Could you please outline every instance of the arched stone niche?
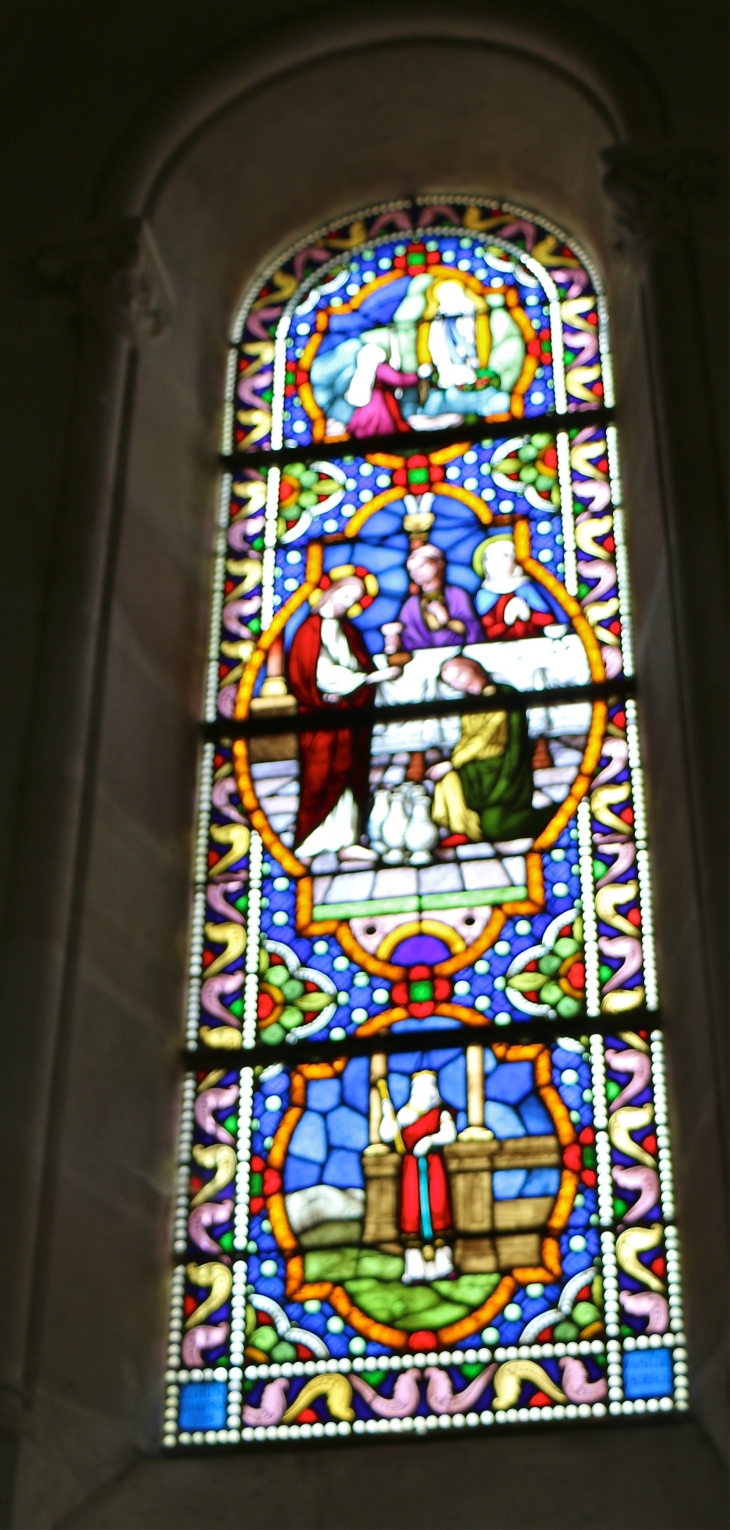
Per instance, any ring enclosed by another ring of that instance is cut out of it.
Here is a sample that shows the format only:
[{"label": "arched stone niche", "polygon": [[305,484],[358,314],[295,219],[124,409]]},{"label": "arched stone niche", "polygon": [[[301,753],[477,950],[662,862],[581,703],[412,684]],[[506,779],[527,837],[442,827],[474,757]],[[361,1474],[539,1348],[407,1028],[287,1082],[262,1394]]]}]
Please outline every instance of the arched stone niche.
[{"label": "arched stone niche", "polygon": [[[722,1246],[714,1230],[721,1211],[713,1044],[699,930],[703,916],[692,795],[693,748],[680,683],[681,646],[666,499],[660,488],[652,395],[658,368],[642,318],[641,281],[613,249],[610,205],[602,188],[600,155],[637,129],[662,128],[650,93],[622,100],[594,63],[572,59],[560,38],[523,40],[492,25],[409,23],[288,44],[225,68],[165,105],[111,170],[97,201],[102,243],[129,231],[132,280],[115,300],[126,338],[109,330],[109,291],[81,295],[86,311],[67,498],[91,541],[55,574],[59,684],[72,688],[82,747],[69,738],[58,809],[67,814],[75,871],[66,890],[68,951],[57,1000],[61,1026],[51,1133],[41,1203],[49,1225],[32,1278],[32,1425],[19,1450],[15,1524],[142,1524],[265,1523],[373,1523],[371,1455],[349,1447],[327,1466],[324,1452],[168,1462],[138,1457],[156,1451],[162,1375],[191,843],[221,409],[229,324],[244,287],[278,248],[349,210],[411,194],[467,190],[524,204],[565,227],[587,247],[607,281],[614,329],[657,889],[660,965],[676,1103],[675,1134],[697,1408],[719,1437]],[[506,1441],[380,1451],[376,1472],[391,1505],[381,1523],[477,1522],[480,1475],[489,1474],[492,1523],[539,1524],[548,1480],[563,1497],[561,1524],[604,1524],[602,1505],[614,1481],[615,1434],[569,1430],[533,1448]],[[620,1448],[626,1467],[625,1509],[615,1504],[614,1523],[668,1523],[650,1485],[662,1476],[676,1505],[712,1491],[713,1457],[695,1425],[622,1430]],[[459,1509],[451,1514],[435,1486],[446,1473]],[[76,599],[89,618],[73,635],[67,609]],[[137,342],[140,328],[163,331]]]}]

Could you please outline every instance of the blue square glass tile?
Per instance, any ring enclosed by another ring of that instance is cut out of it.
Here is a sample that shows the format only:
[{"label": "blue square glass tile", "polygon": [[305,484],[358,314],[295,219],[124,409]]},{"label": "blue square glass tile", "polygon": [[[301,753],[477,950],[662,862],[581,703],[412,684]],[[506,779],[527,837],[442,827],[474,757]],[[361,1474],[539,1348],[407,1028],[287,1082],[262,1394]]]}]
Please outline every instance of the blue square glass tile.
[{"label": "blue square glass tile", "polygon": [[625,1394],[627,1399],[645,1399],[672,1395],[672,1366],[670,1352],[665,1348],[653,1350],[637,1350],[626,1353],[623,1361]]},{"label": "blue square glass tile", "polygon": [[227,1385],[223,1382],[201,1382],[182,1385],[180,1391],[179,1430],[189,1432],[203,1430],[217,1430],[226,1427]]}]

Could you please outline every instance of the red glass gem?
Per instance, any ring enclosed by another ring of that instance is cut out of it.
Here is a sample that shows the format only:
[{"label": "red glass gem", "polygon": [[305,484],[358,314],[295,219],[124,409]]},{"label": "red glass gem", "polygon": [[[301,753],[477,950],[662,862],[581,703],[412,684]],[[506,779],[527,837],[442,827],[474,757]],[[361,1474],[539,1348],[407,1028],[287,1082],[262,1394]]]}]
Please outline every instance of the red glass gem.
[{"label": "red glass gem", "polygon": [[584,1184],[589,1187],[594,1187],[596,1183],[596,1174],[594,1170],[590,1169],[584,1169],[581,1174],[581,1179]]},{"label": "red glass gem", "polygon": [[595,1135],[594,1130],[590,1127],[586,1127],[581,1132],[579,1136],[579,1142],[583,1145],[588,1145],[593,1143],[595,1139]]},{"label": "red glass gem", "polygon": [[579,1171],[581,1167],[581,1154],[579,1144],[573,1143],[564,1149],[563,1154],[563,1162],[568,1169],[575,1171]]},{"label": "red glass gem", "polygon": [[250,1205],[250,1211],[252,1215],[259,1213],[265,1207],[265,1202],[262,1196],[257,1196],[251,1198]]},{"label": "red glass gem", "polygon": [[651,1262],[651,1269],[655,1275],[663,1279],[666,1273],[666,1261],[662,1256],[658,1256]]},{"label": "red glass gem", "polygon": [[263,1188],[264,1196],[269,1196],[275,1194],[280,1190],[282,1181],[280,1173],[276,1169],[267,1168],[264,1173],[263,1178]]},{"label": "red glass gem", "polygon": [[414,1002],[408,1003],[408,1011],[414,1018],[423,1019],[434,1013],[435,1005],[431,999],[427,1001]]},{"label": "red glass gem", "polygon": [[431,1350],[435,1349],[437,1344],[436,1335],[433,1331],[423,1330],[419,1330],[410,1335],[408,1341],[408,1346],[410,1350],[414,1352]]},{"label": "red glass gem", "polygon": [[582,990],[585,985],[585,967],[583,961],[575,961],[567,974],[570,985],[578,990]]},{"label": "red glass gem", "polygon": [[260,1173],[266,1168],[265,1161],[259,1156],[257,1155],[251,1158],[251,1173]]},{"label": "red glass gem", "polygon": [[649,1153],[652,1157],[656,1157],[657,1149],[657,1141],[655,1136],[652,1132],[642,1140],[642,1145],[645,1151]]}]

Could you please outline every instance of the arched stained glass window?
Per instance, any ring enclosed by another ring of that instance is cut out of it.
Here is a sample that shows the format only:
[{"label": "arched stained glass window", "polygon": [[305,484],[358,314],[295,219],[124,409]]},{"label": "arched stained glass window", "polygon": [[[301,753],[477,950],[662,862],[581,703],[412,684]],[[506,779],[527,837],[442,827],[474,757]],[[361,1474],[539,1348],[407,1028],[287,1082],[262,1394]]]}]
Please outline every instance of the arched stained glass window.
[{"label": "arched stained glass window", "polygon": [[571,238],[518,207],[451,199],[381,206],[313,236],[270,269],[241,306],[230,354],[191,940],[187,1041],[164,1438],[169,1448],[402,1432],[685,1409],[687,1394],[619,472],[605,303],[598,274]]}]

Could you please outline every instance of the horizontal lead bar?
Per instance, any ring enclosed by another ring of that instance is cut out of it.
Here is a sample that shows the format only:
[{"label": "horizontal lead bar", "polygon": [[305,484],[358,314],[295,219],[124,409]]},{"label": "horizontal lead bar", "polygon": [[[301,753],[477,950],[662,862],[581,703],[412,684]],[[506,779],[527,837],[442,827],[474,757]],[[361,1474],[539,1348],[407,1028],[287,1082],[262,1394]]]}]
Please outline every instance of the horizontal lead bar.
[{"label": "horizontal lead bar", "polygon": [[433,431],[415,432],[398,432],[331,442],[322,442],[276,449],[241,450],[222,455],[220,460],[225,471],[240,471],[244,466],[281,465],[296,461],[333,460],[384,452],[409,455],[424,454],[449,445],[463,443],[467,446],[475,441],[506,439],[514,436],[541,433],[556,435],[561,431],[605,424],[613,419],[614,410],[603,407],[578,409],[562,414],[552,413],[520,420],[514,419],[489,422],[481,420]]},{"label": "horizontal lead bar", "polygon": [[560,704],[598,700],[617,701],[636,694],[636,683],[633,676],[595,683],[528,691],[501,691],[489,696],[424,701],[376,707],[374,703],[359,707],[339,707],[334,705],[305,712],[262,712],[237,720],[222,719],[201,724],[206,740],[232,739],[271,735],[368,727],[402,721],[466,715],[499,711],[521,711],[537,707],[547,708]]},{"label": "horizontal lead bar", "polygon": [[301,1063],[325,1062],[342,1057],[370,1056],[374,1054],[460,1048],[472,1045],[489,1045],[499,1041],[509,1044],[539,1041],[550,1043],[561,1037],[580,1039],[591,1034],[616,1035],[642,1027],[645,1031],[661,1029],[659,1013],[638,1007],[621,1015],[579,1016],[569,1022],[540,1020],[496,1026],[489,1023],[474,1027],[463,1025],[445,1030],[416,1030],[394,1034],[389,1030],[362,1037],[352,1033],[343,1038],[327,1042],[281,1043],[277,1045],[227,1049],[200,1047],[183,1051],[182,1060],[186,1071],[209,1070],[214,1067],[226,1069],[283,1063],[294,1065]]}]

